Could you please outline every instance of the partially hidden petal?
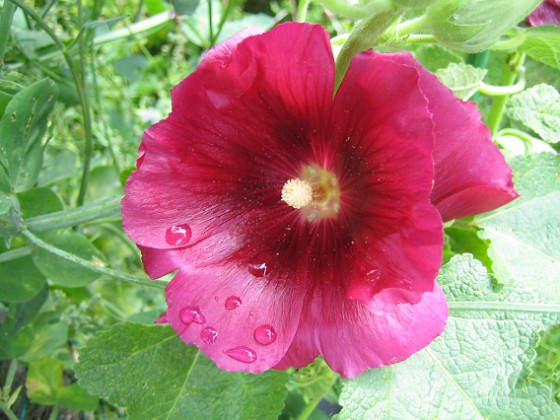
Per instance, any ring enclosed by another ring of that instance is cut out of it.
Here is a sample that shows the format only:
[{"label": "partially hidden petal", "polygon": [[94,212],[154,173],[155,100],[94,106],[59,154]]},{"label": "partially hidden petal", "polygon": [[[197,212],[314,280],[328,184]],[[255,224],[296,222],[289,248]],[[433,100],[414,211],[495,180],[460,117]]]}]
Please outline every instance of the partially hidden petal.
[{"label": "partially hidden petal", "polygon": [[496,145],[492,141],[490,131],[482,121],[474,103],[461,101],[432,74],[425,69],[408,53],[394,53],[394,59],[417,69],[420,75],[420,86],[428,101],[430,111],[433,115],[435,140],[434,151],[435,176],[431,202],[436,206],[444,220],[464,217],[489,211],[508,203],[517,197],[512,181],[512,172]]},{"label": "partially hidden petal", "polygon": [[[480,121],[480,115],[474,103],[463,103],[458,100],[451,101],[447,108],[440,103],[438,97],[439,93],[452,93],[442,86],[435,89],[438,93],[432,96],[430,108],[434,114],[434,120],[436,124],[436,143],[434,151],[435,170],[434,188],[431,200],[441,213],[443,221],[483,213],[507,204],[518,196],[514,189],[512,178],[512,171],[492,139],[489,129]],[[432,81],[423,85],[435,85],[432,74],[425,78]]]},{"label": "partially hidden petal", "polygon": [[[415,304],[404,303],[393,307],[391,311],[381,315],[373,311],[361,302],[351,301],[328,302],[313,300],[306,305],[299,328],[293,343],[285,357],[275,367],[281,369],[291,366],[302,367],[312,362],[318,355],[322,355],[329,366],[335,371],[348,378],[354,377],[368,369],[401,362],[426,346],[443,332],[447,321],[448,309],[445,297],[440,287],[436,285],[433,291],[424,293],[421,300]],[[324,305],[330,305],[331,310],[326,313]]]}]

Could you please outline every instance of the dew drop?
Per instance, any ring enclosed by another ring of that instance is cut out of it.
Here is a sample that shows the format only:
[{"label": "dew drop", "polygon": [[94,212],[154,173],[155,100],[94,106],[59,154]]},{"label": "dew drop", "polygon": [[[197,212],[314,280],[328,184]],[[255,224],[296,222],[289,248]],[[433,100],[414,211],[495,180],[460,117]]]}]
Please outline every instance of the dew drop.
[{"label": "dew drop", "polygon": [[207,344],[211,345],[215,343],[216,340],[218,335],[218,331],[215,328],[211,327],[207,327],[202,330],[200,334],[200,338]]},{"label": "dew drop", "polygon": [[277,339],[277,334],[273,327],[269,325],[261,325],[255,329],[254,334],[254,338],[259,344],[264,345],[268,345],[273,343]]},{"label": "dew drop", "polygon": [[202,313],[198,307],[191,306],[187,306],[181,310],[180,315],[181,320],[187,325],[193,323],[200,324],[204,324],[206,321],[205,317]]},{"label": "dew drop", "polygon": [[265,276],[267,270],[267,266],[265,262],[261,264],[248,264],[248,270],[253,276],[257,277],[261,277]]},{"label": "dew drop", "polygon": [[236,296],[231,296],[227,298],[225,302],[225,306],[226,310],[233,310],[241,306],[242,302],[240,298]]},{"label": "dew drop", "polygon": [[192,232],[188,224],[181,224],[179,225],[175,225],[166,230],[165,236],[166,242],[170,245],[175,247],[180,246],[186,245],[190,240],[192,235]]},{"label": "dew drop", "polygon": [[244,346],[241,346],[233,348],[224,351],[225,354],[234,359],[241,362],[250,364],[256,361],[257,355],[255,351],[248,347]]},{"label": "dew drop", "polygon": [[366,277],[365,278],[367,282],[374,282],[380,279],[380,274],[378,270],[376,269],[372,269],[366,273]]}]

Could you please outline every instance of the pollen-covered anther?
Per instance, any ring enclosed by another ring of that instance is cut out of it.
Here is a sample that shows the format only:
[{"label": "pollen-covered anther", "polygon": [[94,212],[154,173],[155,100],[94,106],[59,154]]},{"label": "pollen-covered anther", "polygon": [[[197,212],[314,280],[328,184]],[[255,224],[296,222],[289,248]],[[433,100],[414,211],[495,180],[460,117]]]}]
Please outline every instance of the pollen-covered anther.
[{"label": "pollen-covered anther", "polygon": [[300,209],[310,204],[313,198],[313,188],[308,182],[297,178],[286,181],[282,189],[281,199],[289,205],[296,209]]}]

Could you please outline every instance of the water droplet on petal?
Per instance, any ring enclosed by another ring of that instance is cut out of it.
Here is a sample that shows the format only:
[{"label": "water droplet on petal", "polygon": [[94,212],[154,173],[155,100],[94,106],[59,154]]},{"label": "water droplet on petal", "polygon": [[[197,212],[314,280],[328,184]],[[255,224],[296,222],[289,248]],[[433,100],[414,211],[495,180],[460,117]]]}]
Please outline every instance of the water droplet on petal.
[{"label": "water droplet on petal", "polygon": [[273,327],[269,325],[261,325],[255,329],[254,334],[255,339],[259,344],[266,345],[272,344],[277,338],[277,334]]},{"label": "water droplet on petal", "polygon": [[266,263],[262,263],[260,264],[248,264],[248,270],[253,276],[258,277],[263,277],[266,273],[267,267]]},{"label": "water droplet on petal", "polygon": [[212,327],[207,327],[202,330],[200,334],[200,338],[207,344],[211,345],[214,344],[218,335],[218,331],[214,328]]},{"label": "water droplet on petal", "polygon": [[241,362],[250,364],[256,361],[257,355],[255,351],[248,347],[244,346],[241,346],[233,348],[224,351],[225,354],[234,359]]},{"label": "water droplet on petal", "polygon": [[225,306],[226,310],[233,310],[241,306],[242,302],[240,298],[236,296],[231,296],[227,298],[225,302]]},{"label": "water droplet on petal", "polygon": [[376,269],[372,269],[366,273],[366,281],[370,282],[374,282],[380,278],[380,274],[378,270]]},{"label": "water droplet on petal", "polygon": [[187,306],[181,310],[180,315],[181,320],[187,325],[193,323],[200,324],[204,324],[206,321],[205,317],[202,313],[198,307],[191,306]]},{"label": "water droplet on petal", "polygon": [[175,225],[166,230],[165,236],[166,242],[170,245],[176,247],[186,245],[190,241],[192,234],[191,229],[188,224],[182,224],[178,225]]}]

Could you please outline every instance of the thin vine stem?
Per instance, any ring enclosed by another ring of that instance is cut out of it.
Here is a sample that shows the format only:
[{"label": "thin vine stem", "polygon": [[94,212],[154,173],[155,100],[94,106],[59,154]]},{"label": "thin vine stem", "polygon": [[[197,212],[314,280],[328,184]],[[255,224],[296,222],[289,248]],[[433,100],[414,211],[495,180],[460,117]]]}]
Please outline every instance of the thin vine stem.
[{"label": "thin vine stem", "polygon": [[388,10],[393,8],[392,2],[389,0],[373,0],[367,3],[352,5],[343,0],[320,0],[320,3],[326,8],[333,12],[335,15],[357,20],[360,19],[364,19]]},{"label": "thin vine stem", "polygon": [[25,228],[19,230],[28,240],[36,246],[52,254],[74,263],[81,267],[106,276],[115,279],[129,283],[152,288],[160,289],[165,289],[167,284],[165,282],[156,280],[151,280],[143,276],[142,277],[133,275],[97,265],[79,257],[58,248],[44,241]]},{"label": "thin vine stem", "polygon": [[309,9],[310,0],[300,0],[298,4],[296,17],[296,21],[299,22],[305,22],[307,17],[308,7]]},{"label": "thin vine stem", "polygon": [[214,37],[213,24],[213,15],[212,4],[212,0],[207,0],[208,8],[208,19],[209,39],[210,47],[214,46],[215,41]]},{"label": "thin vine stem", "polygon": [[[21,0],[8,0],[24,11],[25,14],[33,19],[46,34],[52,39],[56,46],[61,52],[69,68],[78,93],[84,125],[85,144],[84,159],[84,166],[77,203],[79,205],[83,204],[87,187],[93,140],[92,126],[89,102],[81,74],[85,74],[85,69],[82,73],[76,66],[71,56],[62,42],[54,32],[36,12]],[[82,53],[80,53],[80,60],[82,57]],[[81,60],[83,66],[85,63]]]},{"label": "thin vine stem", "polygon": [[227,18],[233,9],[235,2],[235,0],[229,0],[226,6],[226,8],[220,18],[219,24],[217,29],[212,40],[212,47],[216,43],[220,35]]},{"label": "thin vine stem", "polygon": [[102,200],[80,207],[46,214],[26,219],[24,223],[27,228],[33,231],[43,231],[66,228],[95,221],[108,219],[120,215],[120,208],[121,196]]},{"label": "thin vine stem", "polygon": [[322,399],[322,396],[317,396],[310,401],[299,415],[296,420],[307,420],[309,417],[315,410],[318,405]]}]

